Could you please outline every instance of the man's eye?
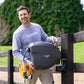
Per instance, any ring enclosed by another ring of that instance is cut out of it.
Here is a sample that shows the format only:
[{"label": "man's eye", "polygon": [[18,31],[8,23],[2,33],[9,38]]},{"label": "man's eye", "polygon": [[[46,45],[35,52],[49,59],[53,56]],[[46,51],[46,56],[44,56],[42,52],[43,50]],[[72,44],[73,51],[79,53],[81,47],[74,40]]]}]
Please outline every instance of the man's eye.
[{"label": "man's eye", "polygon": [[23,14],[19,15],[22,16],[22,15]]}]

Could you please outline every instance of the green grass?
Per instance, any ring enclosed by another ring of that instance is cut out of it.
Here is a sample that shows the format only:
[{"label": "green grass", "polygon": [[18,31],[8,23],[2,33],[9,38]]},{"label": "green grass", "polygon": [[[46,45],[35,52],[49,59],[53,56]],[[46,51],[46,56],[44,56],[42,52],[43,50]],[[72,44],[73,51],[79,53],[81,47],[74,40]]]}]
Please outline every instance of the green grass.
[{"label": "green grass", "polygon": [[10,46],[0,46],[0,52],[4,52],[12,49],[12,47]]},{"label": "green grass", "polygon": [[[5,57],[0,57],[0,66],[8,66],[8,57],[7,56]],[[0,52],[4,52],[12,49],[12,47],[10,46],[0,46]],[[17,65],[21,62],[19,61],[15,58],[13,56],[14,62],[13,60],[14,66],[19,66]]]},{"label": "green grass", "polygon": [[[83,51],[84,47],[84,42],[79,42],[81,43],[76,43],[73,45],[74,49],[74,63],[84,63],[84,49]],[[8,66],[8,57],[0,57],[0,66]],[[4,52],[12,49],[12,47],[10,46],[0,46],[0,52]],[[20,63],[15,57],[14,59],[14,66],[18,66],[19,62]]]},{"label": "green grass", "polygon": [[84,42],[79,42],[81,43],[75,43],[73,47],[74,47],[74,62],[77,63],[84,63]]}]

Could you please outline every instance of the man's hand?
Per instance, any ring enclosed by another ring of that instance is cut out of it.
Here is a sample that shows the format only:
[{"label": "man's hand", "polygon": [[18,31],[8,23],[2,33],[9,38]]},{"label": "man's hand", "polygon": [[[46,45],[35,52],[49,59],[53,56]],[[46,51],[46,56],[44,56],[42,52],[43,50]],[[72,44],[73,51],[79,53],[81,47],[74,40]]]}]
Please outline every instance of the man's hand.
[{"label": "man's hand", "polygon": [[29,67],[33,70],[35,70],[34,66],[33,68],[33,64],[30,60],[29,65]]},{"label": "man's hand", "polygon": [[59,40],[54,36],[50,36],[50,40],[51,38],[53,45],[55,43],[55,39],[57,41]]}]

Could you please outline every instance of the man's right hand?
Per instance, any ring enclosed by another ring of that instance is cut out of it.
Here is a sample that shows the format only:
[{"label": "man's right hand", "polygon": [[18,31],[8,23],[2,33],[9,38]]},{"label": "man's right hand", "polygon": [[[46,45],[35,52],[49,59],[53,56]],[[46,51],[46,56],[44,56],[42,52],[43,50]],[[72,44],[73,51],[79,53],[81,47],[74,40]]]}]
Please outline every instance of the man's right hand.
[{"label": "man's right hand", "polygon": [[30,60],[29,65],[29,67],[33,70],[35,70],[34,66],[33,68],[33,64]]}]

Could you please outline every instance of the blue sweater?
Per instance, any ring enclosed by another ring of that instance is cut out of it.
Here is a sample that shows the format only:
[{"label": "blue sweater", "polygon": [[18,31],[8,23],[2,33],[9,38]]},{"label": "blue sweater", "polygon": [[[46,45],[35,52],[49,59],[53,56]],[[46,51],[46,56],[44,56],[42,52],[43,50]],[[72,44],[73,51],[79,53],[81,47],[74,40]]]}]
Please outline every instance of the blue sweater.
[{"label": "blue sweater", "polygon": [[[14,32],[13,36],[12,45],[13,56],[20,61],[23,62],[23,56],[25,52],[26,48],[27,48],[29,43],[40,41],[50,41],[50,39],[43,30],[41,26],[40,25],[35,23],[30,23],[32,24],[28,27],[25,27],[21,25],[22,26],[18,27],[18,29]],[[27,52],[25,56],[26,61],[27,65],[30,60],[31,60],[28,52]]]}]

